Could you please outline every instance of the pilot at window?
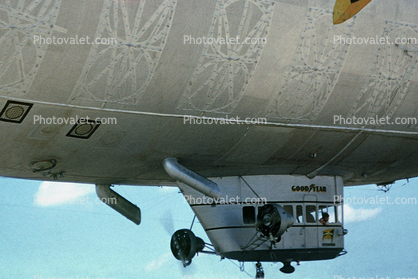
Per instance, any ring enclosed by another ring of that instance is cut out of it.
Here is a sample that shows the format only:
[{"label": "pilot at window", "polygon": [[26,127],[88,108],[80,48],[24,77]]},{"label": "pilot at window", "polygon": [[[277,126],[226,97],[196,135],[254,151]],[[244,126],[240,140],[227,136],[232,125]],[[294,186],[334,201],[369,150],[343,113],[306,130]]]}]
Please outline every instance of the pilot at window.
[{"label": "pilot at window", "polygon": [[329,215],[328,213],[324,213],[323,212],[322,217],[319,221],[321,224],[326,225],[328,224],[329,219]]}]

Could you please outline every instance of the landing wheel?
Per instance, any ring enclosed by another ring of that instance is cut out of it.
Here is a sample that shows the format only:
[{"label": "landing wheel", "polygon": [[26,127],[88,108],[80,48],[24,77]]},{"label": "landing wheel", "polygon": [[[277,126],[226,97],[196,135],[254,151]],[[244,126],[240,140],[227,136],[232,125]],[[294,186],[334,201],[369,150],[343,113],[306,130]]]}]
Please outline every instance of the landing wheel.
[{"label": "landing wheel", "polygon": [[280,269],[281,272],[289,274],[294,272],[295,270],[296,269],[292,266],[291,266],[290,262],[286,262],[282,263],[285,265]]},{"label": "landing wheel", "polygon": [[262,266],[263,265],[259,262],[257,262],[256,267],[256,279],[264,279],[264,272]]}]

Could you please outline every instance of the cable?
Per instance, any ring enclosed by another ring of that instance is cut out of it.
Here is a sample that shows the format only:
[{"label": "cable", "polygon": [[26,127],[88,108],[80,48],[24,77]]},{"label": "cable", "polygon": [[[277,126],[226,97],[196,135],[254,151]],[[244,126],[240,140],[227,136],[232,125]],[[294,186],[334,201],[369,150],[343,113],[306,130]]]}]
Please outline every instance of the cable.
[{"label": "cable", "polygon": [[249,278],[253,278],[254,276],[250,274],[242,268],[232,260],[228,258],[229,261],[234,265],[240,269],[240,271],[245,273],[249,276],[251,277]]}]

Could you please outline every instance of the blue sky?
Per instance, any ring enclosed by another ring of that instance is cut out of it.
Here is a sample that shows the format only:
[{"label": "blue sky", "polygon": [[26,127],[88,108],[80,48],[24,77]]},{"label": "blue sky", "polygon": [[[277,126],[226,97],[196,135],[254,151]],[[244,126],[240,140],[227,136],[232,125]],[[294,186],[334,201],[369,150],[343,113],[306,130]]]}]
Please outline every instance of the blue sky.
[{"label": "blue sky", "polygon": [[[172,187],[149,187],[115,186],[115,190],[140,207],[142,212],[142,223],[137,226],[105,205],[95,203],[95,190],[93,185],[67,185],[45,182],[0,178],[0,268],[0,278],[16,279],[27,278],[73,278],[78,279],[115,278],[119,279],[150,278],[215,279],[252,278],[255,274],[254,263],[245,263],[245,272],[241,272],[236,261],[222,260],[217,256],[201,254],[194,258],[192,265],[185,269],[172,255],[169,246],[171,235],[177,229],[190,227],[194,214],[177,189]],[[404,180],[396,182],[388,193],[378,191],[376,185],[345,187],[345,197],[364,204],[345,204],[345,226],[348,230],[345,240],[346,255],[333,260],[313,262],[301,262],[292,275],[284,275],[279,270],[283,264],[263,263],[266,278],[328,278],[332,279],[375,278],[393,279],[418,277],[418,264],[414,259],[418,250],[416,236],[418,229],[418,204],[370,204],[372,200],[383,198],[393,202],[398,198],[418,198],[418,178],[408,181]],[[193,230],[195,234],[209,242],[199,223],[195,223]],[[77,204],[66,202],[72,199],[89,198],[89,203]],[[60,205],[53,202],[61,199]],[[363,201],[368,198],[368,205]]]}]

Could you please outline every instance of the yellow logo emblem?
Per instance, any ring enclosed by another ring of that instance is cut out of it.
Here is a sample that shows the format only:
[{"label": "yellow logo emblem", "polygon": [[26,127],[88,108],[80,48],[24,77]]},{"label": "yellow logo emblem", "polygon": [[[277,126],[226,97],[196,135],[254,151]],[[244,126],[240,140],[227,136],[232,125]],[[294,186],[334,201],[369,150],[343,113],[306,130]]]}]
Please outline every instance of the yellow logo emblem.
[{"label": "yellow logo emblem", "polygon": [[333,23],[335,24],[339,24],[349,19],[355,15],[359,12],[368,4],[373,0],[337,0],[334,8]]},{"label": "yellow logo emblem", "polygon": [[330,239],[331,241],[332,242],[333,242],[334,230],[335,229],[328,229],[323,231],[323,236],[322,241],[324,241],[326,239]]}]

